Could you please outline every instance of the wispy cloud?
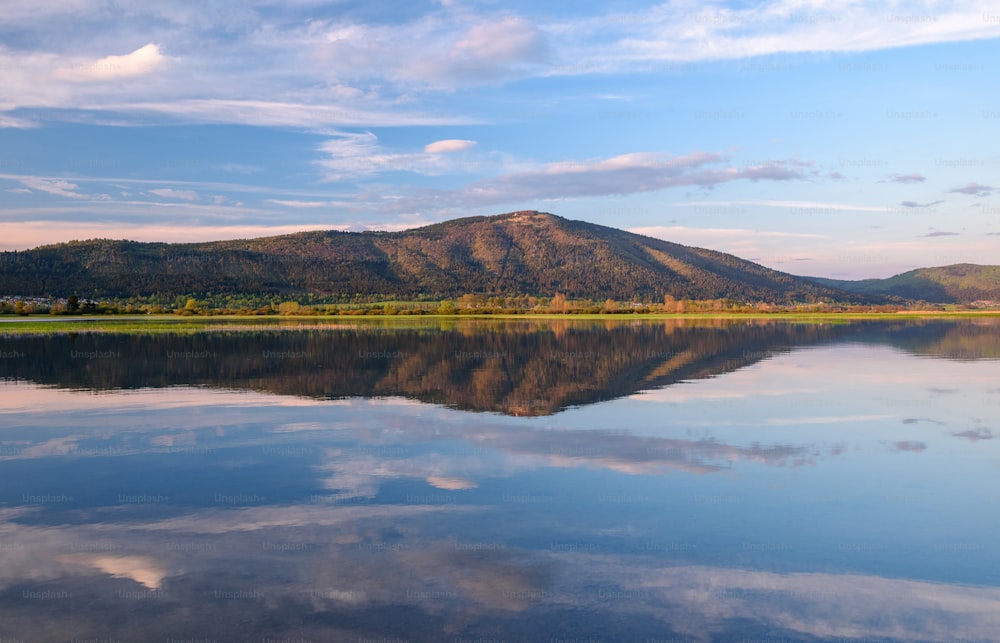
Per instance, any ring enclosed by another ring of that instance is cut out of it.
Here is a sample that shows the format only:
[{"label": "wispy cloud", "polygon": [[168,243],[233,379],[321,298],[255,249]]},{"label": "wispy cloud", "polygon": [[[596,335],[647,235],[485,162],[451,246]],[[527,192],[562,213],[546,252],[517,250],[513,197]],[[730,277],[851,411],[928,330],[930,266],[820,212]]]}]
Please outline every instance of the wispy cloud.
[{"label": "wispy cloud", "polygon": [[935,201],[924,203],[920,203],[913,201],[904,201],[899,204],[902,206],[908,208],[926,208],[931,207],[945,202],[942,200]]},{"label": "wispy cloud", "polygon": [[[574,42],[574,63],[565,66],[577,72],[619,69],[628,66],[739,59],[789,53],[860,52],[928,44],[1000,37],[1000,24],[983,19],[983,5],[966,0],[939,7],[906,0],[889,5],[861,2],[842,3],[835,6],[819,3],[782,0],[730,7],[713,4],[693,5],[674,0],[650,9],[571,21],[551,30]],[[603,47],[594,47],[595,41],[603,41]]]},{"label": "wispy cloud", "polygon": [[[517,15],[433,10],[403,23],[371,23],[347,17],[302,19],[300,7],[273,5],[266,8],[222,1],[215,10],[135,4],[125,10],[109,7],[98,0],[80,0],[76,5],[59,8],[49,4],[35,16],[19,15],[19,28],[43,46],[36,49],[0,47],[0,86],[6,88],[0,106],[0,127],[27,127],[32,122],[8,113],[19,108],[72,109],[76,118],[120,125],[163,121],[163,117],[188,122],[307,128],[458,124],[478,121],[435,106],[424,110],[414,104],[420,94],[463,86],[500,83],[532,74],[550,55],[545,36],[534,23]],[[114,29],[102,29],[86,17],[100,14],[116,24]],[[86,26],[67,34],[64,25],[75,16]],[[146,34],[147,42],[137,47],[134,33]]]},{"label": "wispy cloud", "polygon": [[0,128],[6,128],[27,129],[37,127],[39,124],[35,121],[16,117],[0,112]]},{"label": "wispy cloud", "polygon": [[957,188],[946,191],[949,193],[956,193],[974,196],[990,196],[996,188],[986,185],[972,182]]},{"label": "wispy cloud", "polygon": [[926,177],[920,174],[914,173],[910,174],[895,174],[888,180],[892,182],[907,184],[926,182]]},{"label": "wispy cloud", "polygon": [[159,188],[149,190],[148,192],[154,195],[164,198],[192,201],[198,199],[198,193],[193,190],[181,190],[170,188]]},{"label": "wispy cloud", "polygon": [[646,226],[630,228],[629,231],[638,234],[670,240],[682,236],[693,234],[705,237],[730,238],[734,239],[750,237],[763,238],[796,239],[822,239],[823,235],[812,233],[798,233],[778,231],[745,229],[739,228],[697,228],[682,226]]},{"label": "wispy cloud", "polygon": [[433,154],[450,153],[464,151],[470,149],[476,145],[476,141],[456,139],[447,139],[433,142],[425,146],[424,151],[429,154]]},{"label": "wispy cloud", "polygon": [[994,438],[992,430],[979,428],[980,429],[972,429],[960,432],[951,433],[953,436],[963,438],[975,442],[982,440],[989,440]]},{"label": "wispy cloud", "polygon": [[821,175],[810,163],[795,161],[774,161],[758,165],[738,167],[729,163],[729,157],[721,153],[696,151],[686,155],[671,157],[662,154],[643,152],[629,153],[605,159],[562,161],[531,166],[526,169],[471,183],[463,188],[449,191],[425,190],[416,193],[412,201],[424,207],[489,206],[527,202],[599,196],[625,195],[684,187],[708,189],[732,181],[791,181],[812,179]]},{"label": "wispy cloud", "polygon": [[28,176],[17,179],[28,188],[53,195],[58,196],[76,199],[84,199],[89,198],[88,195],[77,192],[79,185],[65,180]]},{"label": "wispy cloud", "polygon": [[67,181],[77,184],[92,184],[101,185],[105,189],[115,186],[134,186],[145,191],[162,186],[169,186],[179,189],[188,189],[202,192],[221,191],[252,195],[253,194],[290,196],[298,197],[311,196],[327,198],[333,195],[327,190],[287,189],[256,183],[243,183],[212,181],[182,180],[154,178],[136,178],[121,176],[74,176],[69,178],[46,175],[37,175],[0,173],[0,179],[25,184],[37,182],[44,183]]},{"label": "wispy cloud", "polygon": [[960,233],[948,231],[933,231],[928,233],[920,236],[927,238],[944,237],[953,236],[959,236]]},{"label": "wispy cloud", "polygon": [[919,441],[898,441],[893,443],[894,448],[898,451],[905,452],[913,452],[918,453],[927,449],[926,443]]},{"label": "wispy cloud", "polygon": [[274,199],[266,199],[265,202],[292,208],[315,208],[328,207],[335,202],[327,201],[312,201],[296,200]]},{"label": "wispy cloud", "polygon": [[886,212],[888,208],[880,206],[846,203],[839,203],[808,201],[764,199],[760,200],[692,201],[666,204],[667,207],[675,207],[692,208],[696,211],[700,208],[724,208],[731,213],[740,213],[743,206],[750,206],[787,209],[794,210],[804,214],[817,214],[835,211]]},{"label": "wispy cloud", "polygon": [[[172,100],[120,102],[92,102],[81,105],[84,109],[98,111],[112,111],[144,117],[166,116],[197,123],[232,123],[271,127],[298,127],[321,130],[332,127],[350,127],[448,125],[469,124],[479,122],[476,118],[423,113],[404,107],[391,108],[387,105],[367,104],[305,102],[226,98],[192,99],[181,98]],[[324,97],[318,96],[312,100],[321,101]]]},{"label": "wispy cloud", "polygon": [[463,85],[491,84],[540,73],[548,67],[552,50],[546,34],[533,21],[518,15],[479,15],[469,12],[456,13],[445,11],[426,15],[405,24],[380,25],[334,20],[312,24],[298,32],[299,39],[310,44],[316,56],[331,75],[356,82],[378,77],[399,84],[448,89]]},{"label": "wispy cloud", "polygon": [[[31,36],[34,47],[0,47],[0,85],[5,87],[0,127],[27,127],[33,121],[8,113],[17,108],[85,108],[84,117],[98,119],[111,112],[144,122],[165,116],[185,121],[313,128],[470,122],[466,116],[413,106],[422,95],[484,85],[498,85],[527,78],[614,72],[651,71],[694,62],[785,54],[852,52],[1000,37],[1000,21],[984,20],[982,3],[960,0],[945,7],[906,0],[887,6],[859,1],[837,6],[781,0],[742,6],[694,5],[677,0],[628,13],[612,11],[565,17],[443,3],[411,17],[392,21],[367,19],[360,11],[340,11],[335,17],[318,11],[304,20],[302,4],[216,2],[208,9],[195,5],[133,4],[124,9],[98,0],[78,0],[72,3],[32,3],[5,4],[5,23]],[[67,22],[81,23],[85,28],[66,30]],[[100,14],[104,28],[91,19]]]}]

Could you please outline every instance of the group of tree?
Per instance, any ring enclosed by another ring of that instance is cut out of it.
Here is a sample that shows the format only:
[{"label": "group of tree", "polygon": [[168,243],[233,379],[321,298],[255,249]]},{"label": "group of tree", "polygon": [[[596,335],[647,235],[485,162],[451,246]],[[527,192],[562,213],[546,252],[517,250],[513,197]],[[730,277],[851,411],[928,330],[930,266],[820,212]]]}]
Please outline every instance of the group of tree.
[{"label": "group of tree", "polygon": [[311,295],[290,299],[253,294],[198,295],[135,297],[102,300],[82,299],[75,295],[57,299],[25,298],[0,300],[0,314],[26,315],[35,314],[63,315],[142,314],[172,314],[182,316],[236,315],[269,315],[292,316],[341,315],[353,316],[539,314],[694,314],[820,312],[894,312],[909,308],[945,310],[941,305],[917,302],[872,305],[852,304],[825,301],[782,304],[759,301],[677,299],[668,294],[658,301],[636,298],[630,300],[574,298],[558,292],[551,297],[530,295],[505,296],[467,293],[456,298],[443,300],[424,298],[402,300],[386,295],[357,294],[322,297]]}]

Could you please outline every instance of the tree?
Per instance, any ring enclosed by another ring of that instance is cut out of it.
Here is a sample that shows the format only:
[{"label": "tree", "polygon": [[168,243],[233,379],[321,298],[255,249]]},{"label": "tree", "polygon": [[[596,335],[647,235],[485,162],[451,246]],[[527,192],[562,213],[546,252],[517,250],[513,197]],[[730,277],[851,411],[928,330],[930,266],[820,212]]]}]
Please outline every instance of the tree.
[{"label": "tree", "polygon": [[184,307],[180,312],[180,314],[185,315],[191,315],[199,313],[198,305],[197,301],[193,298],[188,298],[186,303]]},{"label": "tree", "polygon": [[455,303],[452,301],[446,300],[442,301],[437,310],[437,314],[450,315],[454,315],[457,310]]},{"label": "tree", "polygon": [[67,301],[66,309],[68,313],[73,314],[77,313],[80,309],[80,305],[78,296],[74,294],[69,297]]},{"label": "tree", "polygon": [[296,314],[300,312],[301,306],[298,301],[289,301],[281,303],[278,307],[279,314],[288,315],[292,315]]}]

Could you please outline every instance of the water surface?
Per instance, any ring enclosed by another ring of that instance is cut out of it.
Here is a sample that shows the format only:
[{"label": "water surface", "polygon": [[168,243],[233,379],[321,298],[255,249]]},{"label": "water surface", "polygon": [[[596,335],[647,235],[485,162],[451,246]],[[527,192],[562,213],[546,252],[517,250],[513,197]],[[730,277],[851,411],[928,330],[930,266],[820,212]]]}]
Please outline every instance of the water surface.
[{"label": "water surface", "polygon": [[363,325],[325,330],[255,330],[149,335],[0,335],[0,638],[26,641],[115,640],[588,640],[986,641],[1000,637],[999,511],[1000,324],[986,320],[883,321],[850,323],[467,321],[431,326]]}]

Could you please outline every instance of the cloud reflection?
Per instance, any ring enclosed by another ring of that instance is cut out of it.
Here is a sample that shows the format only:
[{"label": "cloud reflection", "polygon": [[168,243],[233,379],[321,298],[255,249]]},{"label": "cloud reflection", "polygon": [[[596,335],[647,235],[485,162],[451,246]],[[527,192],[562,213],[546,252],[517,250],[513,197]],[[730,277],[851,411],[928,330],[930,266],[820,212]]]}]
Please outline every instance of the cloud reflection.
[{"label": "cloud reflection", "polygon": [[898,451],[919,453],[927,449],[927,444],[921,441],[908,440],[906,441],[898,441],[893,443],[894,448]]},{"label": "cloud reflection", "polygon": [[[648,612],[680,629],[683,634],[695,640],[711,640],[734,631],[742,621],[756,623],[759,632],[778,631],[784,636],[813,637],[825,639],[958,640],[993,640],[1000,627],[1000,589],[890,578],[861,574],[795,573],[790,574],[699,566],[667,566],[650,561],[623,562],[620,558],[577,554],[555,554],[580,575],[579,584],[607,582],[612,589],[604,594],[613,598],[619,590],[627,599],[617,603],[618,610],[637,613]],[[582,606],[607,609],[609,602],[592,595],[578,602]]]},{"label": "cloud reflection", "polygon": [[989,440],[994,438],[993,434],[990,429],[979,428],[958,432],[952,433],[952,435],[958,437],[966,439],[970,441],[976,442],[980,440]]},{"label": "cloud reflection", "polygon": [[[107,627],[105,633],[120,637],[124,628],[143,637],[161,636],[181,614],[188,614],[190,628],[204,636],[214,631],[212,621],[190,620],[192,606],[209,603],[213,615],[232,627],[231,619],[246,618],[245,627],[269,626],[319,641],[330,626],[323,615],[350,615],[344,634],[395,636],[388,614],[405,613],[414,638],[427,641],[445,634],[484,636],[499,619],[508,631],[549,638],[561,633],[552,623],[584,613],[595,637],[612,636],[630,622],[696,641],[769,633],[787,638],[926,640],[990,640],[1000,628],[1000,589],[885,577],[859,573],[787,573],[686,563],[675,556],[660,557],[596,554],[564,547],[559,551],[529,550],[497,541],[473,541],[441,533],[441,522],[455,507],[263,507],[192,512],[180,519],[140,520],[111,529],[99,524],[48,526],[3,522],[0,552],[0,608],[16,622],[23,609],[82,632],[88,617],[56,600],[10,603],[9,587],[19,586],[25,596],[85,595]],[[113,626],[124,599],[143,596],[157,602],[143,623]],[[113,603],[99,597],[119,597]]]},{"label": "cloud reflection", "polygon": [[[785,467],[806,466],[840,452],[837,448],[810,444],[771,444],[733,445],[708,437],[696,439],[634,435],[620,430],[560,430],[540,428],[537,424],[487,417],[470,424],[463,413],[408,402],[401,407],[391,401],[337,401],[326,407],[338,410],[337,420],[326,419],[321,403],[304,408],[301,421],[291,421],[282,397],[271,410],[263,403],[275,396],[253,393],[237,394],[180,388],[129,393],[129,406],[121,409],[109,395],[106,410],[77,418],[72,435],[46,436],[36,432],[5,443],[0,459],[13,460],[62,456],[129,455],[194,451],[257,444],[272,451],[297,453],[295,443],[285,443],[282,436],[293,434],[319,434],[321,443],[298,447],[302,453],[315,452],[324,463],[317,467],[330,473],[325,487],[358,496],[372,496],[382,480],[397,477],[423,479],[436,488],[456,490],[475,488],[477,477],[503,475],[540,466],[597,468],[632,474],[661,474],[673,470],[700,474],[727,471],[740,462]],[[407,444],[452,442],[469,444],[475,452],[467,455],[409,454]],[[225,405],[233,395],[248,398],[251,411],[218,407],[217,398]],[[137,426],[133,408],[147,394],[154,404],[143,413],[143,425]],[[322,447],[322,441],[336,437],[337,441],[352,440],[357,446]],[[48,397],[69,398],[69,406],[78,393],[48,389]],[[185,431],[175,428],[176,413],[183,408],[185,420]],[[188,406],[169,400],[172,391]],[[65,408],[61,401],[49,400],[53,408]]]}]

